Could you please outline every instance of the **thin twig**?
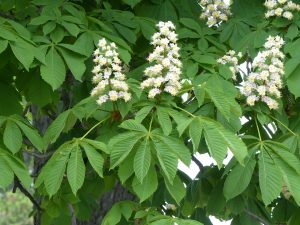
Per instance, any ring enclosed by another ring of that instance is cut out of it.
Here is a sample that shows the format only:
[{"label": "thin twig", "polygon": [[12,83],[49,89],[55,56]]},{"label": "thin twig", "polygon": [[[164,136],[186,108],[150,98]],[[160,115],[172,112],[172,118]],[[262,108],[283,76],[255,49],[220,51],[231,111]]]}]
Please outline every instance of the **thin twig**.
[{"label": "thin twig", "polygon": [[269,222],[255,214],[246,209],[243,211],[248,215],[261,223],[265,225],[270,225]]},{"label": "thin twig", "polygon": [[38,203],[35,199],[31,194],[30,192],[25,189],[27,188],[24,188],[17,176],[14,176],[14,182],[13,193],[15,193],[17,188],[28,198],[29,198],[29,199],[37,209],[38,211],[42,211],[42,209]]},{"label": "thin twig", "polygon": [[77,225],[76,216],[75,215],[75,211],[72,205],[73,204],[68,204],[69,212],[70,210],[71,220],[71,225]]}]

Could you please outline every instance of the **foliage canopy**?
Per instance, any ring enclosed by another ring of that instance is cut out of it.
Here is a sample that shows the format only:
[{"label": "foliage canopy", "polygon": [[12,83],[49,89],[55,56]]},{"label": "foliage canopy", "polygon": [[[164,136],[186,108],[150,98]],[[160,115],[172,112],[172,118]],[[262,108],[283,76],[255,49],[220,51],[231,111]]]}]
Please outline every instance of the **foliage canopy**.
[{"label": "foliage canopy", "polygon": [[[208,215],[212,215],[224,220],[232,220],[232,225],[279,224],[300,225],[299,209],[300,203],[300,163],[299,159],[300,139],[299,99],[300,95],[300,12],[294,12],[291,20],[281,17],[265,17],[266,9],[262,0],[236,0],[232,2],[228,20],[209,27],[204,20],[199,19],[202,9],[196,0],[25,0],[1,0],[0,8],[0,188],[7,190],[18,188],[31,197],[34,204],[33,216],[40,215],[41,224],[70,224],[72,220],[88,221],[99,198],[105,193],[113,189],[117,183],[134,195],[134,199],[116,202],[102,221],[102,225],[127,224],[159,224],[211,225]],[[153,50],[150,37],[157,31],[156,24],[160,21],[171,21],[175,24],[182,65],[182,87],[177,97],[164,93],[151,100],[139,86],[144,79],[144,69],[150,65],[146,59]],[[258,102],[253,106],[247,105],[245,97],[240,92],[239,87],[249,74],[253,60],[262,49],[269,35],[282,37],[285,42],[282,50],[285,54],[283,84],[278,108],[270,110],[265,103]],[[117,44],[119,56],[125,65],[125,72],[132,95],[131,101],[108,102],[99,106],[90,94],[92,89],[93,52],[101,38]],[[234,79],[228,66],[216,62],[230,50],[243,53],[239,62],[245,62]],[[178,169],[179,160],[189,167],[192,160],[199,166],[200,171],[194,180]],[[195,154],[208,153],[216,161],[216,165],[204,166]],[[234,156],[227,165],[222,164],[230,149]]]}]

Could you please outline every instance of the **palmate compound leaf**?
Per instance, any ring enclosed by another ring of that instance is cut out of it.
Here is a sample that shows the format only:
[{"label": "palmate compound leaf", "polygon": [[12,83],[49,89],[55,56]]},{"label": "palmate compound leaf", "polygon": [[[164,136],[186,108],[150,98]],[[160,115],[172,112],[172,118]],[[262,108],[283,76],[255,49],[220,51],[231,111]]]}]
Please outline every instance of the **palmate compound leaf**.
[{"label": "palmate compound leaf", "polygon": [[221,167],[224,159],[229,149],[230,149],[240,164],[244,165],[244,160],[248,154],[247,148],[243,141],[236,135],[232,132],[226,129],[218,122],[207,117],[200,116],[189,118],[176,111],[172,110],[170,114],[177,124],[177,129],[180,136],[189,126],[189,134],[191,138],[193,145],[195,151],[198,147],[200,138],[203,132],[204,133],[204,137],[211,155],[216,161],[218,166]]},{"label": "palmate compound leaf", "polygon": [[73,192],[75,196],[79,188],[83,185],[85,174],[85,170],[86,170],[82,155],[82,153],[80,148],[78,145],[74,145],[74,147],[71,152],[70,157],[68,161],[67,170],[67,175],[68,181]]}]

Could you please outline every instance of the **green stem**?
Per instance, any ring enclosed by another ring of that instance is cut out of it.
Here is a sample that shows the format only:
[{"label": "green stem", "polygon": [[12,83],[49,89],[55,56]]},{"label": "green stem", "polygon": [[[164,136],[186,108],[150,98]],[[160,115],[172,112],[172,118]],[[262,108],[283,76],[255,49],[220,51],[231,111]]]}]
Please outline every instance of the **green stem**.
[{"label": "green stem", "polygon": [[256,126],[257,129],[260,142],[262,142],[261,134],[259,128],[258,123],[255,115],[254,118]]},{"label": "green stem", "polygon": [[180,107],[176,106],[174,107],[178,109],[179,109],[184,112],[191,116],[191,117],[195,118],[196,116],[184,109]]},{"label": "green stem", "polygon": [[297,134],[293,132],[289,127],[288,129],[288,126],[283,123],[279,120],[271,115],[269,115],[270,117],[279,123],[285,128],[292,134],[296,136],[297,136]]},{"label": "green stem", "polygon": [[86,132],[79,140],[82,140],[91,132],[98,126],[109,118],[111,117],[106,117],[106,118],[102,120],[97,123]]}]

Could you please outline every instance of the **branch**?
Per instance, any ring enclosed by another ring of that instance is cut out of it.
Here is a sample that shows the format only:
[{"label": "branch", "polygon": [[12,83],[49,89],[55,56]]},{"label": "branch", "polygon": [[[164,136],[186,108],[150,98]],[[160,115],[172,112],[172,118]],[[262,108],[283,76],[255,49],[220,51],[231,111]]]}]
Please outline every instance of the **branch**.
[{"label": "branch", "polygon": [[193,163],[194,161],[199,168],[201,172],[202,171],[204,167],[202,163],[193,155],[192,156]]},{"label": "branch", "polygon": [[19,189],[32,203],[37,209],[38,211],[42,211],[43,210],[40,206],[39,204],[31,194],[30,192],[25,189],[27,188],[24,188],[20,181],[17,177],[18,176],[14,176],[14,182],[13,193],[15,193],[17,188],[19,188]]},{"label": "branch", "polygon": [[29,151],[27,150],[23,150],[24,152],[25,153],[40,159],[44,159],[50,157],[53,153],[54,152],[50,152],[45,154],[41,154],[34,152]]},{"label": "branch", "polygon": [[248,215],[261,223],[265,225],[270,225],[269,222],[255,214],[246,209],[243,211]]},{"label": "branch", "polygon": [[69,212],[70,210],[71,220],[71,225],[77,225],[77,223],[74,209],[72,205],[73,204],[68,204]]}]

